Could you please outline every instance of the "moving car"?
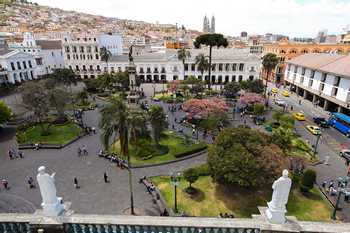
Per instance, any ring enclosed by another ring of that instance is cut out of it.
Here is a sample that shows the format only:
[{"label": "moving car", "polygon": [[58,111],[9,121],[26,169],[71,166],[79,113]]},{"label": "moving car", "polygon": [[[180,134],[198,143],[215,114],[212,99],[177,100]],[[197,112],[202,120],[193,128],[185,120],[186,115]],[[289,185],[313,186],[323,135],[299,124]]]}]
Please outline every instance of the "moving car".
[{"label": "moving car", "polygon": [[339,153],[340,157],[342,157],[347,161],[345,162],[350,163],[350,150],[348,149],[344,149]]},{"label": "moving car", "polygon": [[274,87],[274,89],[273,87],[271,91],[273,94],[277,94],[278,92],[278,88]]},{"label": "moving car", "polygon": [[298,120],[301,121],[305,121],[305,115],[301,112],[296,112],[298,113],[293,113],[293,117]]},{"label": "moving car", "polygon": [[314,117],[313,119],[314,123],[315,123],[320,126],[324,128],[328,128],[329,126],[328,122],[325,118],[321,117]]},{"label": "moving car", "polygon": [[288,97],[290,96],[288,95],[290,95],[288,91],[283,91],[282,94],[283,96]]},{"label": "moving car", "polygon": [[275,102],[275,104],[279,106],[284,107],[286,106],[286,102],[280,99],[276,99]]},{"label": "moving car", "polygon": [[311,125],[307,125],[306,127],[308,131],[310,131],[313,135],[317,135],[321,134],[321,129],[317,126]]}]

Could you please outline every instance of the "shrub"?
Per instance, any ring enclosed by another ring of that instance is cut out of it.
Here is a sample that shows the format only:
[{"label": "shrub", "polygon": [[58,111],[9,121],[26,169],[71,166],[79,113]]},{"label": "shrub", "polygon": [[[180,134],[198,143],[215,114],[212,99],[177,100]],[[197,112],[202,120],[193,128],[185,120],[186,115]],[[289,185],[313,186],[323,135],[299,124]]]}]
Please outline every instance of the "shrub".
[{"label": "shrub", "polygon": [[183,174],[184,179],[189,183],[189,188],[191,188],[192,183],[196,182],[198,180],[199,176],[196,169],[192,168],[188,168],[190,169],[185,170]]},{"label": "shrub", "polygon": [[309,192],[313,187],[314,183],[316,180],[316,172],[313,170],[308,169],[308,170],[305,171],[301,178],[300,190],[305,193],[305,192]]},{"label": "shrub", "polygon": [[204,164],[200,165],[196,167],[194,167],[194,168],[199,176],[209,176],[210,174],[210,172],[208,164]]},{"label": "shrub", "polygon": [[175,154],[176,159],[177,158],[181,158],[195,153],[200,152],[206,149],[207,147],[205,144],[204,146],[196,148],[195,149],[186,151],[181,153]]}]

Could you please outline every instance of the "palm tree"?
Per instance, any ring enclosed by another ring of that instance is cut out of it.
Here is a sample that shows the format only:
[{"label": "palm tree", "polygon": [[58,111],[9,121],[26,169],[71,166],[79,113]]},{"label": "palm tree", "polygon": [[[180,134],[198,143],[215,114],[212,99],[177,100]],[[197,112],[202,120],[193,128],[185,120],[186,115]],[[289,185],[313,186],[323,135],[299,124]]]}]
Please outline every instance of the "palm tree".
[{"label": "palm tree", "polygon": [[198,48],[202,45],[210,46],[209,47],[209,90],[210,88],[211,79],[212,59],[212,48],[215,46],[219,48],[220,46],[226,47],[228,46],[228,42],[226,38],[221,34],[217,34],[213,33],[214,34],[204,34],[197,37],[194,43],[195,47]]},{"label": "palm tree", "polygon": [[108,62],[110,58],[112,55],[110,51],[105,47],[102,47],[100,50],[100,56],[102,61],[106,62],[107,71],[108,73]]},{"label": "palm tree", "polygon": [[127,157],[129,169],[128,168],[129,176],[130,200],[131,210],[131,214],[133,215],[135,214],[134,209],[133,191],[132,182],[132,170],[130,160],[129,149],[128,144],[129,114],[129,110],[127,106],[122,99],[116,97],[112,97],[109,102],[101,111],[100,126],[103,132],[102,135],[102,141],[106,150],[110,149],[110,138],[114,139],[114,137],[117,133],[119,135],[120,149],[122,156]]},{"label": "palm tree", "polygon": [[263,60],[262,63],[263,67],[267,74],[266,78],[265,91],[265,98],[267,95],[267,90],[268,80],[270,75],[272,71],[273,70],[275,69],[279,62],[279,59],[276,54],[271,53],[267,53],[269,54],[264,55],[262,59]]},{"label": "palm tree", "polygon": [[182,48],[178,50],[177,53],[178,59],[182,61],[184,69],[183,71],[184,77],[185,75],[185,63],[186,59],[190,58],[191,57],[191,53],[187,50],[184,48]]},{"label": "palm tree", "polygon": [[131,112],[129,119],[130,135],[130,143],[135,144],[133,145],[137,146],[138,138],[144,136],[148,133],[147,130],[147,125],[146,127],[147,120],[145,114],[142,112]]},{"label": "palm tree", "polygon": [[204,54],[200,53],[202,54],[198,54],[195,58],[195,63],[197,66],[197,68],[201,73],[202,78],[204,81],[203,76],[204,72],[208,70],[209,68],[209,63],[207,58]]},{"label": "palm tree", "polygon": [[159,146],[159,142],[160,140],[161,134],[166,126],[166,117],[162,107],[157,105],[155,105],[151,107],[149,111],[149,120],[152,126],[153,131],[153,135],[156,146]]}]

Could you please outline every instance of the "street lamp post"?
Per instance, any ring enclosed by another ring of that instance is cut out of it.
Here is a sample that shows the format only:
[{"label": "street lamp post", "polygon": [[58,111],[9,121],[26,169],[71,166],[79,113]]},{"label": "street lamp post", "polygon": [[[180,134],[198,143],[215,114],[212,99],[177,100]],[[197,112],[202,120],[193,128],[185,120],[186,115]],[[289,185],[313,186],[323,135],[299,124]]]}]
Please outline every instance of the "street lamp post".
[{"label": "street lamp post", "polygon": [[170,179],[171,183],[174,187],[174,205],[175,213],[178,213],[177,202],[177,187],[179,184],[180,179],[181,175],[181,173],[179,172],[173,172]]},{"label": "street lamp post", "polygon": [[317,135],[316,144],[314,146],[314,151],[313,155],[315,158],[317,151],[317,149],[321,135],[322,135],[320,131]]},{"label": "street lamp post", "polygon": [[346,187],[350,178],[348,177],[339,177],[337,178],[338,184],[338,194],[336,202],[331,218],[334,220],[336,220],[336,213],[339,208],[339,204],[340,200],[342,194],[347,195],[348,195],[348,190],[347,192]]},{"label": "street lamp post", "polygon": [[153,87],[153,92],[154,90],[153,94],[153,97],[155,97],[156,89],[156,85],[154,80],[152,85]]}]

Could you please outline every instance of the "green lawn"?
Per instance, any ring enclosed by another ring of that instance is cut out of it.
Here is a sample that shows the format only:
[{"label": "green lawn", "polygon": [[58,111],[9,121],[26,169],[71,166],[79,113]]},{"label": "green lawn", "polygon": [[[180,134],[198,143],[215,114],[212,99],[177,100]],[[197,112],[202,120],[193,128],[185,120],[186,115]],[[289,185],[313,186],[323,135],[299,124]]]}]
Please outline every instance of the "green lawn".
[{"label": "green lawn", "polygon": [[18,143],[23,144],[33,143],[54,144],[62,145],[67,143],[75,138],[80,134],[82,130],[77,124],[73,123],[66,123],[68,124],[60,125],[52,125],[49,130],[50,134],[46,136],[42,136],[41,133],[41,129],[39,125],[36,125],[28,128],[22,131],[17,132],[17,139]]},{"label": "green lawn", "polygon": [[[257,190],[253,191],[237,188],[232,188],[217,184],[208,176],[202,176],[192,186],[199,190],[197,194],[192,197],[183,191],[189,184],[182,178],[178,191],[178,202],[179,210],[184,212],[188,215],[192,216],[215,217],[222,213],[233,213],[235,217],[251,217],[252,214],[259,214],[257,206],[267,206],[267,202],[270,201],[272,190],[269,186],[266,190]],[[299,192],[297,188],[293,190],[290,195],[287,207],[288,215],[296,216],[299,220],[316,221],[330,221],[331,208],[328,202],[323,198],[318,190],[314,188],[307,198]],[[170,182],[169,177],[153,177],[152,179],[162,194],[169,206],[173,208],[174,202],[174,189]]]},{"label": "green lawn", "polygon": [[[150,164],[155,164],[169,161],[177,159],[175,156],[177,154],[195,150],[196,149],[201,148],[205,146],[205,142],[195,142],[190,140],[189,144],[186,144],[184,138],[183,138],[171,131],[165,133],[160,142],[161,148],[157,149],[154,144],[153,140],[143,140],[139,148],[135,148],[133,145],[129,145],[129,152],[131,156],[131,162],[133,166],[136,166]],[[119,155],[120,147],[119,140],[114,145],[114,149]]]}]

